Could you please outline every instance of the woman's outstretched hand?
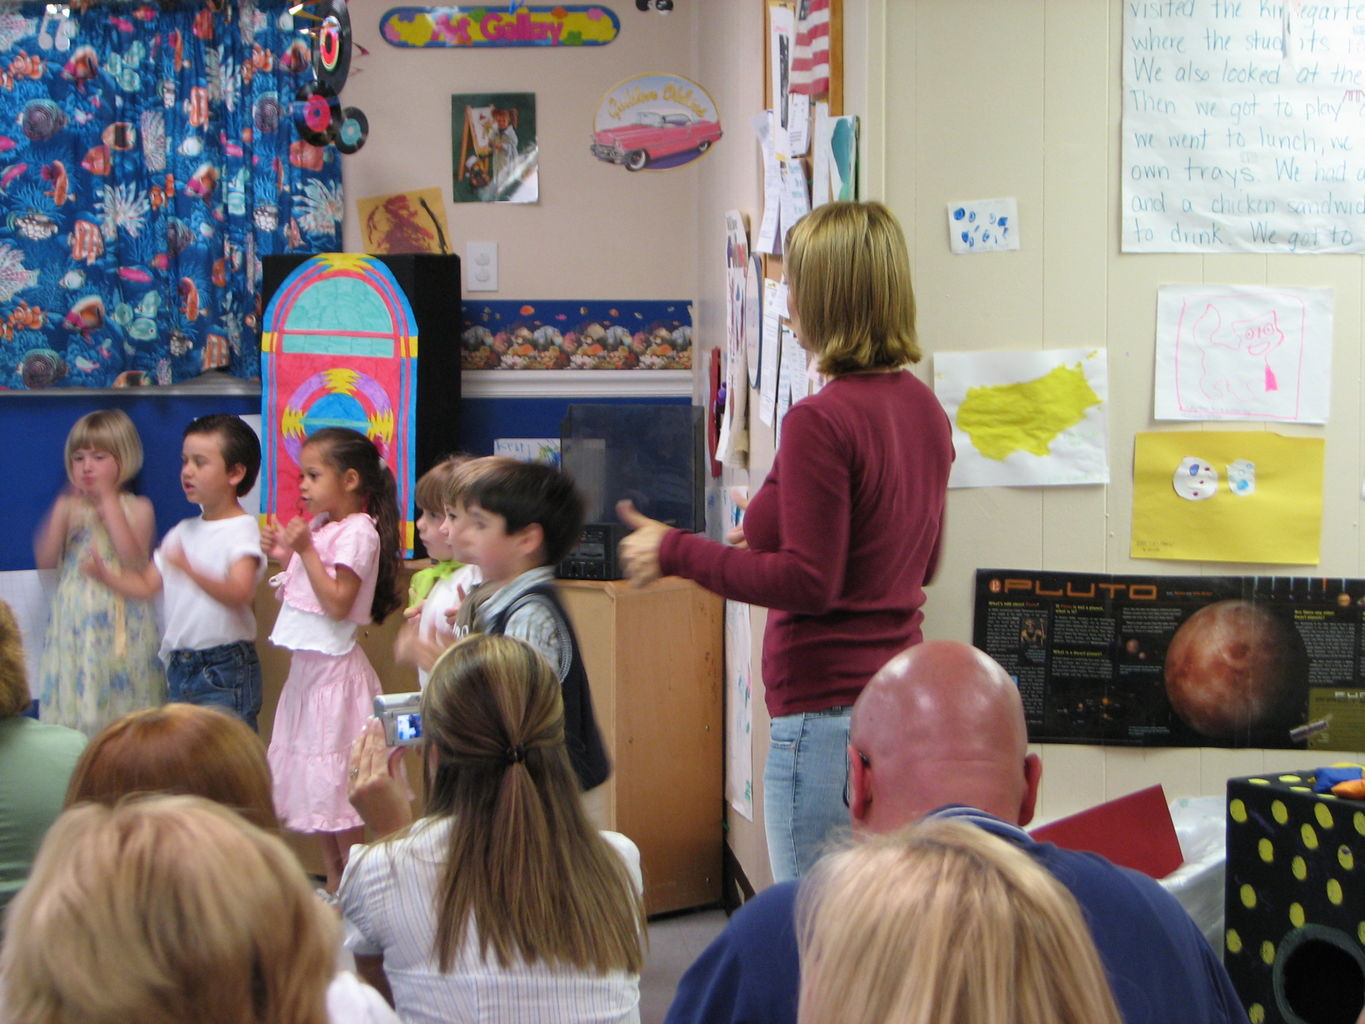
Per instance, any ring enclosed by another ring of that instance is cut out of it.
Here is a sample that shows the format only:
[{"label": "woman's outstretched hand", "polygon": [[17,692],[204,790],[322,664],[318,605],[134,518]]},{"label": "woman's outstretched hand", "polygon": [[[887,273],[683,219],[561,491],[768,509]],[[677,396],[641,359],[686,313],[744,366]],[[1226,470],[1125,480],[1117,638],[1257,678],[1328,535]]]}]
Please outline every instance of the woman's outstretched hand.
[{"label": "woman's outstretched hand", "polygon": [[624,500],[617,503],[616,510],[620,521],[634,531],[619,543],[618,552],[622,565],[628,577],[635,586],[642,586],[660,577],[659,552],[663,538],[671,528],[663,523],[645,516],[636,509],[632,501]]}]

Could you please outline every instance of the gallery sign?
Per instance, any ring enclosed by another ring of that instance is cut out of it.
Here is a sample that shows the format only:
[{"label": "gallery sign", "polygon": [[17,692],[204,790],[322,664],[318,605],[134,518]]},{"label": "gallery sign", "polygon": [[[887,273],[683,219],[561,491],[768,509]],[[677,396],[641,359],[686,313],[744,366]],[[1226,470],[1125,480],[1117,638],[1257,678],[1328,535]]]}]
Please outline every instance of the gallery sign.
[{"label": "gallery sign", "polygon": [[413,6],[392,8],[380,18],[381,36],[392,46],[411,48],[520,47],[567,47],[604,45],[614,40],[619,32],[619,19],[610,9],[597,5],[526,6],[521,5]]}]

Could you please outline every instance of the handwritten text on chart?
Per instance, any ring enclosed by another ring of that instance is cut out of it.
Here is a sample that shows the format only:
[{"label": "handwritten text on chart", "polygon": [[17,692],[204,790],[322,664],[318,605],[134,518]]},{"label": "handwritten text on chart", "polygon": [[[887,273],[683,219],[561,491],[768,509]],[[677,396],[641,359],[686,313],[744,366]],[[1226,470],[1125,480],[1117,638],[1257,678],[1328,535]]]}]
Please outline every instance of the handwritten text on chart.
[{"label": "handwritten text on chart", "polygon": [[1253,0],[1127,0],[1123,54],[1123,250],[1131,252],[1253,252],[1301,253],[1365,251],[1365,3],[1303,4]]}]

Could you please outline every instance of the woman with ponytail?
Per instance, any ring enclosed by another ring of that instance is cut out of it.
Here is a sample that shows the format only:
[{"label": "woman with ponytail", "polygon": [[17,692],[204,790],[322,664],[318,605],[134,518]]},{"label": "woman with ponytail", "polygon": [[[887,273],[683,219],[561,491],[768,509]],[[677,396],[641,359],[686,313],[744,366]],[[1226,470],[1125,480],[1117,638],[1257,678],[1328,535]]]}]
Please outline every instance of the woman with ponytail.
[{"label": "woman with ponytail", "polygon": [[[645,927],[637,849],[624,835],[595,831],[586,817],[565,745],[563,709],[558,679],[542,657],[520,639],[477,633],[452,646],[434,665],[421,701],[428,779],[428,816],[383,841],[354,851],[340,890],[348,940],[361,971],[374,978],[382,966],[401,1018],[408,1022],[470,1022],[513,1024],[533,1020],[630,1024],[639,1021],[639,974],[643,966]],[[371,723],[351,753],[352,802],[376,831],[407,823],[408,805],[401,785],[387,768],[392,760],[378,723]]]}]

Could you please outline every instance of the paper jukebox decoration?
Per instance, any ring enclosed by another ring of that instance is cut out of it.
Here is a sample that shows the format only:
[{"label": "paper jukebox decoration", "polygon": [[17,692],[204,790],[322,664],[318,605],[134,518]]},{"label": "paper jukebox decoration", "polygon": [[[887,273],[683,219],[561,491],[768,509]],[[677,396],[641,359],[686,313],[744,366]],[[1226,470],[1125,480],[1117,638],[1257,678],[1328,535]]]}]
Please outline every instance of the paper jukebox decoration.
[{"label": "paper jukebox decoration", "polygon": [[265,311],[262,336],[263,452],[263,514],[274,514],[284,523],[301,513],[298,483],[298,455],[309,434],[326,426],[348,427],[368,436],[377,446],[397,481],[402,545],[410,557],[414,540],[415,426],[418,326],[407,296],[383,262],[361,254],[330,253],[309,258],[290,273],[274,293]]}]

